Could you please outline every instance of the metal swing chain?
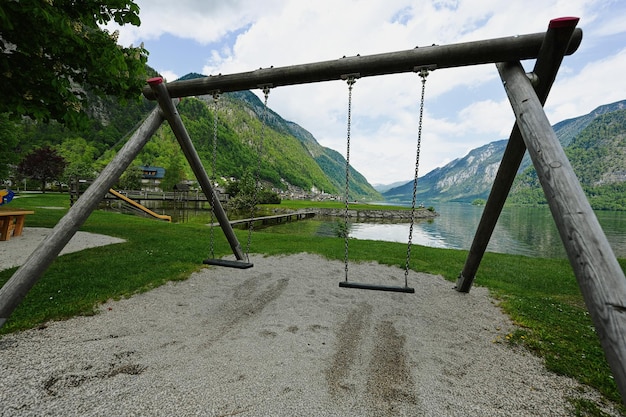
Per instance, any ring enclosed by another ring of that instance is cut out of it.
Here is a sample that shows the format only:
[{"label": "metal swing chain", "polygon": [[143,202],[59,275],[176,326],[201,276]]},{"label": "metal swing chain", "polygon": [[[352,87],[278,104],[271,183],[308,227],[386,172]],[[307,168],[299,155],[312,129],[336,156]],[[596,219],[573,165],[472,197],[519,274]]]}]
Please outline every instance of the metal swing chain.
[{"label": "metal swing chain", "polygon": [[253,199],[251,207],[249,228],[248,229],[248,234],[245,254],[248,262],[249,262],[249,252],[250,250],[252,233],[254,228],[254,220],[256,213],[256,207],[258,200],[258,193],[260,178],[261,166],[265,133],[265,127],[267,119],[268,109],[268,99],[270,91],[270,85],[263,86],[264,100],[264,110],[262,118],[260,137],[257,153],[258,154],[256,171],[255,176],[255,185],[253,195]]},{"label": "metal swing chain", "polygon": [[[211,166],[212,170],[211,175],[214,184],[215,184],[217,172],[216,168],[217,152],[218,115],[218,110],[219,92],[213,92],[213,128],[212,151],[212,159]],[[215,190],[211,196],[210,234],[210,258],[215,258],[214,249],[214,230],[215,214],[214,210],[215,204]]]},{"label": "metal swing chain", "polygon": [[348,99],[347,128],[347,134],[346,165],[346,171],[345,176],[346,180],[345,187],[345,200],[344,223],[344,227],[343,231],[344,237],[344,259],[345,281],[348,282],[348,270],[349,248],[348,223],[349,223],[349,195],[350,165],[350,148],[351,126],[351,112],[352,94],[353,86],[356,82],[356,77],[352,76],[348,76],[346,80],[349,88]]},{"label": "metal swing chain", "polygon": [[417,148],[416,153],[415,172],[413,184],[413,188],[410,223],[407,249],[407,253],[405,265],[405,271],[404,275],[405,279],[405,287],[408,287],[408,276],[410,267],[410,263],[413,231],[415,218],[415,209],[418,178],[420,155],[422,131],[423,113],[424,109],[425,93],[426,79],[429,73],[428,69],[420,69],[419,75],[421,78],[421,95],[419,119],[418,127]]}]

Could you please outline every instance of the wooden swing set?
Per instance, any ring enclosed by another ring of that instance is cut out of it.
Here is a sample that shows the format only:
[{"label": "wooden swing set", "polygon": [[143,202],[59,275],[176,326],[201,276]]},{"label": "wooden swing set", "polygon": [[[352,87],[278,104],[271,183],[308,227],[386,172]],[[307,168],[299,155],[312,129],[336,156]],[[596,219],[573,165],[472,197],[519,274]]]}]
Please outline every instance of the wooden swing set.
[{"label": "wooden swing set", "polygon": [[[561,238],[622,398],[626,403],[626,278],[554,132],[544,112],[543,107],[564,56],[574,54],[582,40],[582,30],[576,28],[579,18],[565,17],[550,21],[547,32],[456,44],[417,48],[410,50],[365,56],[346,57],[335,60],[276,68],[263,68],[249,72],[214,76],[165,84],[161,78],[150,79],[143,93],[146,98],[157,101],[158,105],[99,176],[9,280],[0,290],[0,328],[14,310],[134,159],[163,122],[168,121],[207,199],[212,202],[214,213],[238,262],[247,268],[249,263],[235,235],[172,99],[184,97],[345,79],[354,74],[364,77],[475,65],[495,63],[516,117],[516,121],[464,266],[457,280],[456,289],[461,292],[469,292],[491,236],[525,152],[529,151]],[[526,75],[519,61],[536,59],[533,71]],[[220,264],[209,259],[208,264]]]}]

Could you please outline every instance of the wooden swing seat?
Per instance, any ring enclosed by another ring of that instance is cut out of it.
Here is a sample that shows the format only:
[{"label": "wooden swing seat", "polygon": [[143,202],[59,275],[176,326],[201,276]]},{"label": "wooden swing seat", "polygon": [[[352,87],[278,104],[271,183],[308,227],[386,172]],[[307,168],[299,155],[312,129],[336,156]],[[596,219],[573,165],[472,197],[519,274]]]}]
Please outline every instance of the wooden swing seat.
[{"label": "wooden swing seat", "polygon": [[221,259],[205,259],[202,264],[211,265],[225,267],[240,269],[248,269],[253,267],[253,263],[246,262]]},{"label": "wooden swing seat", "polygon": [[384,285],[368,284],[358,283],[346,281],[339,282],[339,287],[347,288],[362,289],[391,292],[411,293],[415,293],[415,289],[411,287],[405,286],[388,286]]}]

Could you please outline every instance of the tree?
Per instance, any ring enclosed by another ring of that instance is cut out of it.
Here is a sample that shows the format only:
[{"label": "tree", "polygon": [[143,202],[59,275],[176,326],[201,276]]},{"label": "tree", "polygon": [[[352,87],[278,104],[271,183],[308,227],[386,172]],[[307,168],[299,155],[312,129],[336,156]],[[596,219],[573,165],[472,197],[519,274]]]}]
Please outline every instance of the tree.
[{"label": "tree", "polygon": [[118,182],[117,187],[118,189],[129,190],[140,190],[142,185],[141,181],[143,172],[141,168],[137,166],[131,166],[124,172]]},{"label": "tree", "polygon": [[65,139],[57,148],[59,154],[65,159],[66,163],[65,169],[63,173],[63,180],[69,183],[73,180],[94,178],[97,174],[94,167],[94,163],[97,153],[97,149],[83,138],[77,137]]},{"label": "tree", "polygon": [[100,26],[113,21],[120,25],[129,24],[139,26],[139,7],[131,0],[92,0],[88,1],[62,0],[10,0],[0,2],[0,113],[6,112],[18,119],[22,116],[44,121],[53,120],[74,123],[86,118],[82,106],[88,90],[100,96],[114,95],[124,99],[138,98],[145,81],[147,53],[143,46],[126,48],[117,45],[117,32],[111,33]]},{"label": "tree", "polygon": [[242,212],[251,210],[254,206],[255,187],[256,187],[254,175],[252,173],[250,169],[246,169],[241,179],[232,182],[227,185],[226,190],[230,197],[228,204],[228,208],[235,211],[240,211]]},{"label": "tree", "polygon": [[181,156],[177,156],[170,159],[170,164],[166,167],[164,176],[161,181],[160,186],[163,191],[172,191],[176,185],[180,183],[185,179],[185,175],[183,165],[183,161]]},{"label": "tree", "polygon": [[0,181],[8,178],[10,170],[10,165],[16,162],[16,154],[15,149],[18,145],[19,141],[19,129],[16,128],[16,124],[10,121],[7,114],[0,114]]},{"label": "tree", "polygon": [[32,151],[23,158],[18,165],[17,172],[24,177],[41,181],[41,190],[45,192],[47,181],[56,180],[62,175],[66,165],[65,159],[57,153],[55,149],[46,146]]},{"label": "tree", "polygon": [[225,189],[230,198],[228,202],[228,208],[232,210],[241,212],[251,210],[257,204],[280,204],[281,200],[279,195],[274,191],[266,189],[262,185],[257,186],[254,176],[250,169],[247,169],[241,179],[227,183]]}]

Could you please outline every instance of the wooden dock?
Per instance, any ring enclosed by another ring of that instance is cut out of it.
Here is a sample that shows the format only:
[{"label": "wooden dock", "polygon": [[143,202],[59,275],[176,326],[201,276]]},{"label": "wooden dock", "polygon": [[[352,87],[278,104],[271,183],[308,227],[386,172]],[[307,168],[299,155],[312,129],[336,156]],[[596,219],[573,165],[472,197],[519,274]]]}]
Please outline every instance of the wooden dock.
[{"label": "wooden dock", "polygon": [[[274,215],[243,219],[231,220],[229,221],[232,226],[245,224],[245,225],[249,226],[250,221],[255,223],[259,222],[263,225],[273,224],[292,221],[295,221],[313,217],[316,215],[316,212],[310,211],[299,211],[297,212],[280,214]],[[219,226],[219,223],[213,223],[212,226]]]}]

